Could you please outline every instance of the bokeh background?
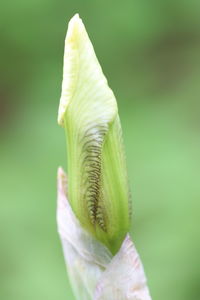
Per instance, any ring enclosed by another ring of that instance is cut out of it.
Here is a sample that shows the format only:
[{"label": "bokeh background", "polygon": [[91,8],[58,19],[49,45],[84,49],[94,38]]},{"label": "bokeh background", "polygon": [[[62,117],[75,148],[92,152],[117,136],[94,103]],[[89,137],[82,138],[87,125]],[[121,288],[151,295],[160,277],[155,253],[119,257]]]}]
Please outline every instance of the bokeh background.
[{"label": "bokeh background", "polygon": [[59,165],[66,167],[66,152],[64,131],[57,124],[57,113],[61,87],[64,39],[69,19],[78,11],[83,19],[96,51],[97,55],[110,84],[117,97],[124,135],[133,203],[133,215],[132,236],[144,263],[153,300],[196,300],[200,298],[200,221],[200,36],[200,1],[187,0],[155,1],[131,0],[127,1],[57,0],[21,0],[11,1],[3,0],[1,4],[0,17],[0,155],[0,299],[7,300],[74,299],[68,282],[61,246],[56,229],[55,213],[56,207],[56,172]]}]

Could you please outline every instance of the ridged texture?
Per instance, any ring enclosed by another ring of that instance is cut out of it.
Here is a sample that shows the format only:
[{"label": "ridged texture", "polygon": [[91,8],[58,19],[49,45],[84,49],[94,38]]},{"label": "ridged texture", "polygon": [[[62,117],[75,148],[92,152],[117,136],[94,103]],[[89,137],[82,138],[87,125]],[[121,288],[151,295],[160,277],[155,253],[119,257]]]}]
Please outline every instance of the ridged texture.
[{"label": "ridged texture", "polygon": [[113,93],[108,85],[84,26],[78,15],[75,15],[70,21],[66,38],[65,45],[63,80],[58,119],[59,124],[65,127],[67,135],[68,161],[69,191],[69,197],[72,208],[80,221],[85,227],[114,252],[119,248],[121,242],[128,230],[129,224],[129,207],[128,200],[129,194],[128,190],[126,168],[123,148],[121,136],[121,128],[117,110],[117,104]]}]

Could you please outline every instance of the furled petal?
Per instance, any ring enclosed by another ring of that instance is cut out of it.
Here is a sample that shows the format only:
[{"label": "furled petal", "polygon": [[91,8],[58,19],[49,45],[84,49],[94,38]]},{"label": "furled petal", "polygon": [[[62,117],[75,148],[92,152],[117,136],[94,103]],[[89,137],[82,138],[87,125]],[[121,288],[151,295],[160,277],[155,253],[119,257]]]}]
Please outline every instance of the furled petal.
[{"label": "furled petal", "polygon": [[122,139],[122,132],[118,112],[117,103],[114,95],[107,82],[97,58],[92,44],[82,21],[77,13],[69,22],[65,43],[63,75],[62,90],[59,108],[58,121],[65,128],[67,140],[68,170],[68,191],[70,204],[76,216],[84,228],[88,230],[96,238],[107,246],[114,255],[117,252],[121,245],[129,229],[130,223],[130,211],[129,190],[126,165]]}]

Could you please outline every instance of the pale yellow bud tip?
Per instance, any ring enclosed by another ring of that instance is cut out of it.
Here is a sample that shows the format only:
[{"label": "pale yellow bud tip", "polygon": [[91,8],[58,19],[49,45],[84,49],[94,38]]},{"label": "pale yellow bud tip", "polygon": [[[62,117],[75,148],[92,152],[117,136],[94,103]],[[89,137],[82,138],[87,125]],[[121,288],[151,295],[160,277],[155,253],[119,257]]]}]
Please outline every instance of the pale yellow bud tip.
[{"label": "pale yellow bud tip", "polygon": [[79,14],[75,14],[71,19],[69,22],[68,27],[67,35],[66,38],[65,43],[75,42],[77,39],[79,34],[83,31],[84,27],[83,23],[80,17],[79,18]]},{"label": "pale yellow bud tip", "polygon": [[75,14],[69,22],[65,42],[64,60],[63,75],[62,90],[61,95],[58,116],[58,121],[59,125],[63,126],[64,121],[63,121],[66,110],[69,103],[73,96],[76,86],[77,81],[78,63],[78,50],[81,39],[82,40],[88,37],[83,23],[78,14]]}]

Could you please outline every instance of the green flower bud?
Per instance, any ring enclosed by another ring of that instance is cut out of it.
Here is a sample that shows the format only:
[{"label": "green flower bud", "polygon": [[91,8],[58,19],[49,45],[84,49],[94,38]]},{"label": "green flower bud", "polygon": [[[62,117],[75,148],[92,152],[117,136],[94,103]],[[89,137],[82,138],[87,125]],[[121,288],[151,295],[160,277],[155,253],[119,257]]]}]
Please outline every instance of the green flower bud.
[{"label": "green flower bud", "polygon": [[117,252],[129,229],[130,221],[130,210],[129,191],[126,166],[122,138],[122,133],[115,96],[109,87],[100,65],[96,57],[94,50],[84,26],[78,15],[75,15],[69,23],[65,44],[64,63],[62,90],[59,109],[58,123],[65,128],[67,141],[68,159],[68,195],[69,201],[73,210],[83,227],[93,235],[98,240],[105,244],[113,254]]}]

